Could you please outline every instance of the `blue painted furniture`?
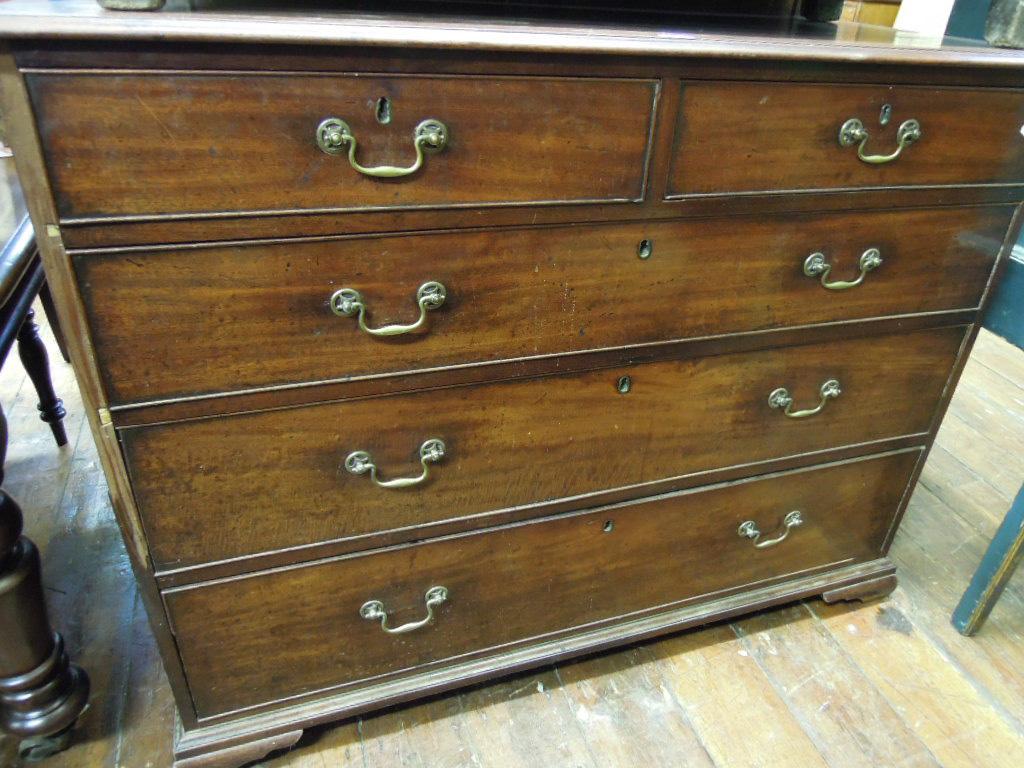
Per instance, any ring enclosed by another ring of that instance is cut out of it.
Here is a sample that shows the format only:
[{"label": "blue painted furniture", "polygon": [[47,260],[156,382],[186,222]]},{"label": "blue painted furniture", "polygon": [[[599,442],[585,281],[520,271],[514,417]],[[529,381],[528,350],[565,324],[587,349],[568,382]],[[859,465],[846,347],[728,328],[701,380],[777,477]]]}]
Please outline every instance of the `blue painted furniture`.
[{"label": "blue painted furniture", "polygon": [[[981,627],[1024,554],[1024,487],[1022,487],[988,548],[969,586],[953,614],[953,624],[962,634],[972,635]],[[1024,350],[1024,239],[1015,248],[983,320],[983,325]]]},{"label": "blue painted furniture", "polygon": [[994,294],[983,319],[983,326],[1014,344],[1018,347],[1024,349],[1024,235],[1014,248],[1003,275],[996,288]]}]

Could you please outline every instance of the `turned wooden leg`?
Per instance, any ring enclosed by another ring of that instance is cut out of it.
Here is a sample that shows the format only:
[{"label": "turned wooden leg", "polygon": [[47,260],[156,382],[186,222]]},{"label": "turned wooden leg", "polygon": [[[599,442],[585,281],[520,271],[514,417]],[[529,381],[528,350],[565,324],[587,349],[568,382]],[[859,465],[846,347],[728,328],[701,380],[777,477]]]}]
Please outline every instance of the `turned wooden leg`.
[{"label": "turned wooden leg", "polygon": [[62,400],[56,396],[51,380],[47,353],[43,342],[38,333],[38,326],[34,321],[35,311],[30,308],[17,335],[19,355],[28,375],[32,381],[39,397],[40,419],[49,424],[58,446],[64,446],[68,442],[63,422],[66,412]]},{"label": "turned wooden leg", "polygon": [[58,317],[48,282],[44,281],[40,287],[39,296],[44,312],[63,360],[67,363],[70,363],[70,359],[65,336]]},{"label": "turned wooden leg", "polygon": [[[34,544],[22,534],[22,513],[16,502],[0,488],[0,645],[0,729],[22,738],[22,755],[29,760],[39,759],[66,746],[70,730],[88,702],[89,678],[80,668],[70,663],[61,636],[54,632],[47,617],[42,585],[39,553]],[[0,482],[2,482],[2,464],[6,449],[6,421],[0,411]]]},{"label": "turned wooden leg", "polygon": [[5,627],[0,639],[0,728],[23,739],[22,754],[29,759],[39,759],[65,747],[70,729],[86,705],[89,689],[88,676],[78,667],[70,664],[61,636],[53,631],[47,618],[40,574],[39,552],[30,540],[21,535],[21,511],[9,495],[0,489],[0,600],[0,626]]}]

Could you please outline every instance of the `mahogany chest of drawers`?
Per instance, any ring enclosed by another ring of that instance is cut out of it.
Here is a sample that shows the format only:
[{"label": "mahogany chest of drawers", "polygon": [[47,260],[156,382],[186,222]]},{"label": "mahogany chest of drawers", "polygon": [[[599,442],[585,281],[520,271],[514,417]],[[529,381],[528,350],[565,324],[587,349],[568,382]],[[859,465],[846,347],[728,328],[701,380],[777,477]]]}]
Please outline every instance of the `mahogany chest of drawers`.
[{"label": "mahogany chest of drawers", "polygon": [[887,593],[896,584],[887,551],[975,334],[978,315],[1017,229],[1024,184],[1024,57],[1013,52],[877,38],[856,27],[812,26],[721,36],[662,26],[449,21],[398,17],[102,13],[89,4],[62,16],[23,1],[1,18],[3,111],[121,525],[180,710],[177,766],[237,765],[294,742],[305,727],[455,686],[798,598],[850,599]]}]

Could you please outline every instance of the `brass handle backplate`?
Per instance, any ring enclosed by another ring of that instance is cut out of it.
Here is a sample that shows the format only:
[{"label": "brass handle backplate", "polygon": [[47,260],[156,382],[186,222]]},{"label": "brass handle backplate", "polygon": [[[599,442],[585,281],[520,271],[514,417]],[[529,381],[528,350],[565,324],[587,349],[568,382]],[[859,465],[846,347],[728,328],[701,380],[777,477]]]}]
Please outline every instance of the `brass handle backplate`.
[{"label": "brass handle backplate", "polygon": [[865,147],[870,138],[870,134],[860,119],[852,118],[843,123],[839,131],[838,141],[841,147],[857,146],[857,156],[862,162],[875,165],[888,163],[895,160],[900,156],[904,149],[920,139],[922,135],[920,123],[913,119],[906,120],[897,128],[897,148],[892,152],[886,155],[870,155],[865,153]]},{"label": "brass handle backplate", "polygon": [[378,475],[378,470],[370,454],[365,451],[354,451],[346,457],[344,464],[346,470],[355,475],[369,474],[373,483],[381,488],[394,489],[410,487],[425,482],[429,476],[429,464],[439,462],[446,454],[446,447],[443,441],[435,437],[424,442],[419,449],[419,454],[422,470],[420,475],[410,478],[397,478],[390,480],[381,480]]},{"label": "brass handle backplate", "polygon": [[838,397],[841,393],[840,383],[835,379],[829,379],[820,386],[820,403],[814,408],[796,411],[792,411],[793,398],[786,388],[777,388],[770,393],[768,403],[771,408],[782,409],[785,415],[790,418],[802,418],[814,415],[822,411],[828,401]]},{"label": "brass handle backplate", "polygon": [[424,120],[416,126],[413,135],[413,144],[416,156],[412,165],[405,167],[389,166],[365,167],[356,160],[357,140],[350,127],[344,120],[332,116],[321,121],[316,130],[316,144],[325,154],[336,155],[344,154],[347,150],[348,160],[353,169],[364,175],[379,178],[391,178],[407,176],[416,173],[423,165],[425,153],[441,152],[447,145],[449,132],[446,126],[438,120],[432,118]]},{"label": "brass handle backplate", "polygon": [[738,529],[739,536],[753,540],[755,547],[761,549],[777,545],[786,539],[792,529],[803,524],[804,520],[801,512],[795,510],[788,513],[783,520],[783,529],[781,534],[771,539],[761,539],[761,532],[756,523],[749,520],[741,523]]},{"label": "brass handle backplate", "polygon": [[418,621],[408,623],[392,628],[387,625],[388,616],[383,602],[378,600],[370,600],[364,603],[359,610],[360,616],[364,619],[372,621],[380,621],[381,628],[388,634],[402,634],[419,629],[430,623],[434,615],[434,608],[445,602],[448,598],[448,589],[443,586],[432,586],[425,594],[426,617]]},{"label": "brass handle backplate", "polygon": [[395,336],[416,331],[425,324],[427,312],[438,308],[444,304],[447,295],[445,286],[441,282],[432,281],[422,284],[417,291],[416,300],[420,311],[419,318],[411,324],[395,324],[371,329],[365,322],[366,306],[363,298],[359,291],[351,288],[342,288],[334,292],[329,301],[331,310],[335,315],[347,317],[357,315],[359,329],[368,334],[379,337]]},{"label": "brass handle backplate", "polygon": [[860,285],[864,280],[867,273],[879,267],[883,262],[880,252],[877,248],[869,248],[859,258],[860,275],[852,281],[828,281],[833,266],[828,263],[823,253],[819,252],[813,253],[805,259],[803,266],[804,275],[814,278],[819,278],[822,286],[830,290],[846,290]]}]

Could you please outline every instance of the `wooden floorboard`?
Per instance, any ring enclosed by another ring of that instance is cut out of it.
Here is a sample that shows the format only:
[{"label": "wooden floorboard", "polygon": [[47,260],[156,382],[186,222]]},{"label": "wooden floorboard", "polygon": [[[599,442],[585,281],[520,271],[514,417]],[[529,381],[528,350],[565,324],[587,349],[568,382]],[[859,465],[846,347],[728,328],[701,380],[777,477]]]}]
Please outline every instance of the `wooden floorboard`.
[{"label": "wooden floorboard", "polygon": [[[262,762],[266,768],[490,768],[595,768],[609,766],[908,766],[1024,766],[1024,576],[1013,580],[983,631],[973,639],[962,638],[949,624],[949,616],[1024,476],[1024,353],[990,334],[982,332],[892,549],[901,584],[890,598],[879,603],[829,606],[814,600],[523,675],[308,732],[294,749]],[[94,681],[91,703],[70,750],[45,762],[47,768],[162,768],[169,765],[173,704],[112,516],[96,453],[69,368],[53,355],[54,381],[68,408],[69,447],[58,451],[37,413],[32,389],[14,354],[0,373],[0,398],[11,425],[6,487],[26,511],[26,532],[41,546],[52,619]],[[0,739],[0,760],[14,763],[12,740]]]}]

